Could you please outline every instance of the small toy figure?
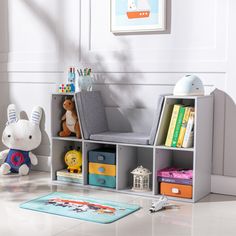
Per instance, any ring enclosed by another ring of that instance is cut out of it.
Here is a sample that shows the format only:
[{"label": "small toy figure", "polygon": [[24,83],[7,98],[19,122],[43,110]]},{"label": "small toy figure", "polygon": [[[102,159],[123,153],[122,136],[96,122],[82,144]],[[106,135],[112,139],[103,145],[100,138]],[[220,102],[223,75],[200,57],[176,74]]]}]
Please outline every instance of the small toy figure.
[{"label": "small toy figure", "polygon": [[144,166],[139,166],[130,173],[133,174],[133,186],[132,190],[136,191],[140,191],[142,192],[146,191],[150,191],[150,185],[149,187],[150,182],[149,177],[150,179],[151,171],[146,168],[142,167]]},{"label": "small toy figure", "polygon": [[34,108],[31,115],[31,119],[29,120],[18,119],[15,106],[14,104],[9,105],[7,110],[8,116],[8,121],[6,126],[3,132],[2,139],[3,144],[9,148],[9,149],[0,152],[0,159],[4,162],[0,168],[0,172],[3,176],[11,172],[15,173],[19,173],[21,175],[27,175],[29,172],[31,164],[36,166],[38,162],[37,158],[31,151],[39,146],[41,142],[41,132],[39,126],[42,114],[42,108],[38,107]]},{"label": "small toy figure", "polygon": [[162,210],[163,208],[164,210],[165,205],[166,206],[168,202],[168,200],[166,196],[161,196],[159,200],[157,201],[153,201],[150,209],[148,210],[152,213]]},{"label": "small toy figure", "polygon": [[162,195],[157,201],[153,201],[150,209],[148,210],[152,213],[160,211],[160,210],[165,209],[170,207],[174,207],[176,205],[170,204],[168,202],[168,198],[166,196]]},{"label": "small toy figure", "polygon": [[60,84],[58,90],[59,93],[71,93],[75,92],[75,88],[74,84]]},{"label": "small toy figure", "polygon": [[65,156],[65,162],[68,166],[67,168],[68,172],[73,173],[81,173],[82,169],[81,170],[82,162],[82,155],[81,151],[73,150],[71,150],[67,152]]},{"label": "small toy figure", "polygon": [[66,97],[64,103],[63,102],[63,107],[66,111],[61,120],[62,120],[62,126],[63,130],[59,132],[59,136],[62,137],[67,137],[71,135],[71,133],[75,133],[77,138],[81,138],[80,126],[79,125],[77,114],[75,108],[74,98],[70,99]]}]

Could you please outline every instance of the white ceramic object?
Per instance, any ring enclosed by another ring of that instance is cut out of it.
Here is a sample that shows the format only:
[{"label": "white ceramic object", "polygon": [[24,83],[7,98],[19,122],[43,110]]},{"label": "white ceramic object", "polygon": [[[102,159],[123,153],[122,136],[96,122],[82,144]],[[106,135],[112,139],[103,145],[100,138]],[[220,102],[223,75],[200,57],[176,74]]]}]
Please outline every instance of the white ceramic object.
[{"label": "white ceramic object", "polygon": [[177,96],[200,96],[204,95],[204,87],[202,82],[200,78],[195,75],[186,75],[177,82],[175,86],[173,94]]},{"label": "white ceramic object", "polygon": [[150,191],[150,185],[149,187],[150,181],[149,176],[151,175],[151,171],[148,169],[143,167],[143,166],[139,166],[130,173],[133,174],[133,186],[132,190],[136,191],[140,191],[142,192],[146,191]]}]

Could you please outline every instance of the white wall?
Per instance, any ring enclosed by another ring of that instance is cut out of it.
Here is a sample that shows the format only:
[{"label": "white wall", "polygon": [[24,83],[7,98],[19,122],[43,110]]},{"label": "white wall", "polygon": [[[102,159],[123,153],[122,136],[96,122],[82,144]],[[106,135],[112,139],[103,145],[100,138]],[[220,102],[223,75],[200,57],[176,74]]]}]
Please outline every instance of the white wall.
[{"label": "white wall", "polygon": [[[50,144],[49,140],[50,132],[50,94],[61,81],[65,78],[64,71],[69,65],[92,67],[95,73],[96,81],[96,88],[102,90],[104,99],[107,106],[132,108],[141,107],[155,108],[155,96],[159,93],[172,92],[173,86],[180,77],[187,73],[194,73],[201,77],[208,93],[217,88],[228,92],[235,100],[235,82],[233,82],[235,54],[232,53],[235,48],[234,44],[236,35],[233,19],[236,7],[234,0],[167,0],[167,31],[160,33],[120,34],[112,34],[109,30],[109,18],[110,0],[8,0],[0,0],[0,58],[0,80],[2,92],[0,107],[0,128],[3,129],[6,117],[6,107],[9,102],[15,102],[20,109],[30,112],[33,105],[40,104],[45,109],[45,138],[37,153],[46,156],[50,155]],[[230,114],[235,108],[234,104],[224,93],[217,101],[227,106],[220,107],[218,113],[222,115],[226,110],[226,116],[221,116],[216,122],[214,158],[213,163],[213,174],[236,176],[236,165],[232,166],[232,162],[236,164],[233,156],[234,148],[229,141],[234,137],[228,124],[234,124]]]}]

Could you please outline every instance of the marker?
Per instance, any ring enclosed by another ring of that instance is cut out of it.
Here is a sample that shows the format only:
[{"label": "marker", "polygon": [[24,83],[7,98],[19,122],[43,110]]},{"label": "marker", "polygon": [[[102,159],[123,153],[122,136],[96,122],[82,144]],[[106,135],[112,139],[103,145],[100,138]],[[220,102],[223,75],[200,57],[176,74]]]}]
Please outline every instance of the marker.
[{"label": "marker", "polygon": [[85,67],[84,72],[84,74],[82,75],[86,76],[86,73],[87,69]]},{"label": "marker", "polygon": [[91,68],[89,68],[88,71],[88,76],[90,76],[91,72]]}]

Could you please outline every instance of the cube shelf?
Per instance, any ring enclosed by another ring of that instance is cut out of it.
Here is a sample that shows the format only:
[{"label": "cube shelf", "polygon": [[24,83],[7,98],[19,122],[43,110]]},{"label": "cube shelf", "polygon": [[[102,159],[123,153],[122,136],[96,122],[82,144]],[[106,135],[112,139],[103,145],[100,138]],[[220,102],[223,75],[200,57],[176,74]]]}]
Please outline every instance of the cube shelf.
[{"label": "cube shelf", "polygon": [[[121,190],[130,192],[132,188],[133,184],[133,177],[131,174],[132,171],[139,166],[144,166],[142,167],[149,169],[152,173],[153,171],[153,149],[151,148],[136,147],[130,146],[126,146],[118,144],[117,147],[118,152],[117,153],[118,160],[117,165],[117,190]],[[150,183],[150,192],[146,192],[146,194],[152,194],[153,190],[152,187],[153,183],[152,179],[152,175],[151,174]]]},{"label": "cube shelf", "polygon": [[[157,180],[157,172],[162,169],[167,167],[171,167],[173,166],[177,168],[188,169],[194,170],[194,156],[193,158],[194,153],[190,151],[176,150],[171,150],[173,149],[168,150],[166,149],[162,149],[156,148],[155,152],[156,164],[156,174],[155,172],[156,179],[156,183],[154,191],[155,194],[160,194],[160,184]],[[193,178],[194,180],[194,175]],[[194,185],[193,188],[194,190]]]},{"label": "cube shelf", "polygon": [[[57,180],[57,174],[56,176],[57,171],[59,171],[67,168],[67,166],[64,160],[66,152],[70,150],[70,148],[76,149],[77,151],[78,147],[82,152],[83,154],[82,142],[73,141],[69,140],[52,140],[52,144],[53,148],[52,153],[52,165],[51,172],[52,180]],[[82,175],[84,175],[84,171],[82,167]],[[82,183],[84,182],[83,180]]]},{"label": "cube shelf", "polygon": [[[51,117],[52,131],[52,180],[58,183],[56,179],[56,171],[65,168],[64,157],[66,147],[70,146],[81,147],[83,155],[83,163],[82,167],[83,183],[77,185],[80,187],[97,189],[144,196],[149,197],[160,197],[160,184],[157,180],[157,171],[163,168],[173,166],[183,168],[193,169],[192,199],[173,197],[169,199],[191,202],[195,202],[210,193],[211,164],[212,156],[213,104],[213,96],[198,96],[186,97],[166,96],[164,102],[156,136],[154,145],[141,145],[122,143],[114,143],[101,141],[85,140],[82,135],[81,140],[74,137],[68,137],[64,138],[58,137],[58,132],[61,128],[61,124],[60,120],[63,112],[62,104],[65,94],[53,94],[52,97],[52,113]],[[194,144],[192,148],[183,148],[167,147],[164,145],[167,134],[173,107],[174,104],[181,104],[195,106]],[[89,185],[88,178],[88,152],[92,150],[105,147],[116,149],[116,188],[114,189]],[[150,180],[150,191],[144,192],[137,192],[132,190],[133,181],[131,171],[140,165],[149,169],[152,173]],[[76,98],[76,94],[66,94],[72,96]]]}]

